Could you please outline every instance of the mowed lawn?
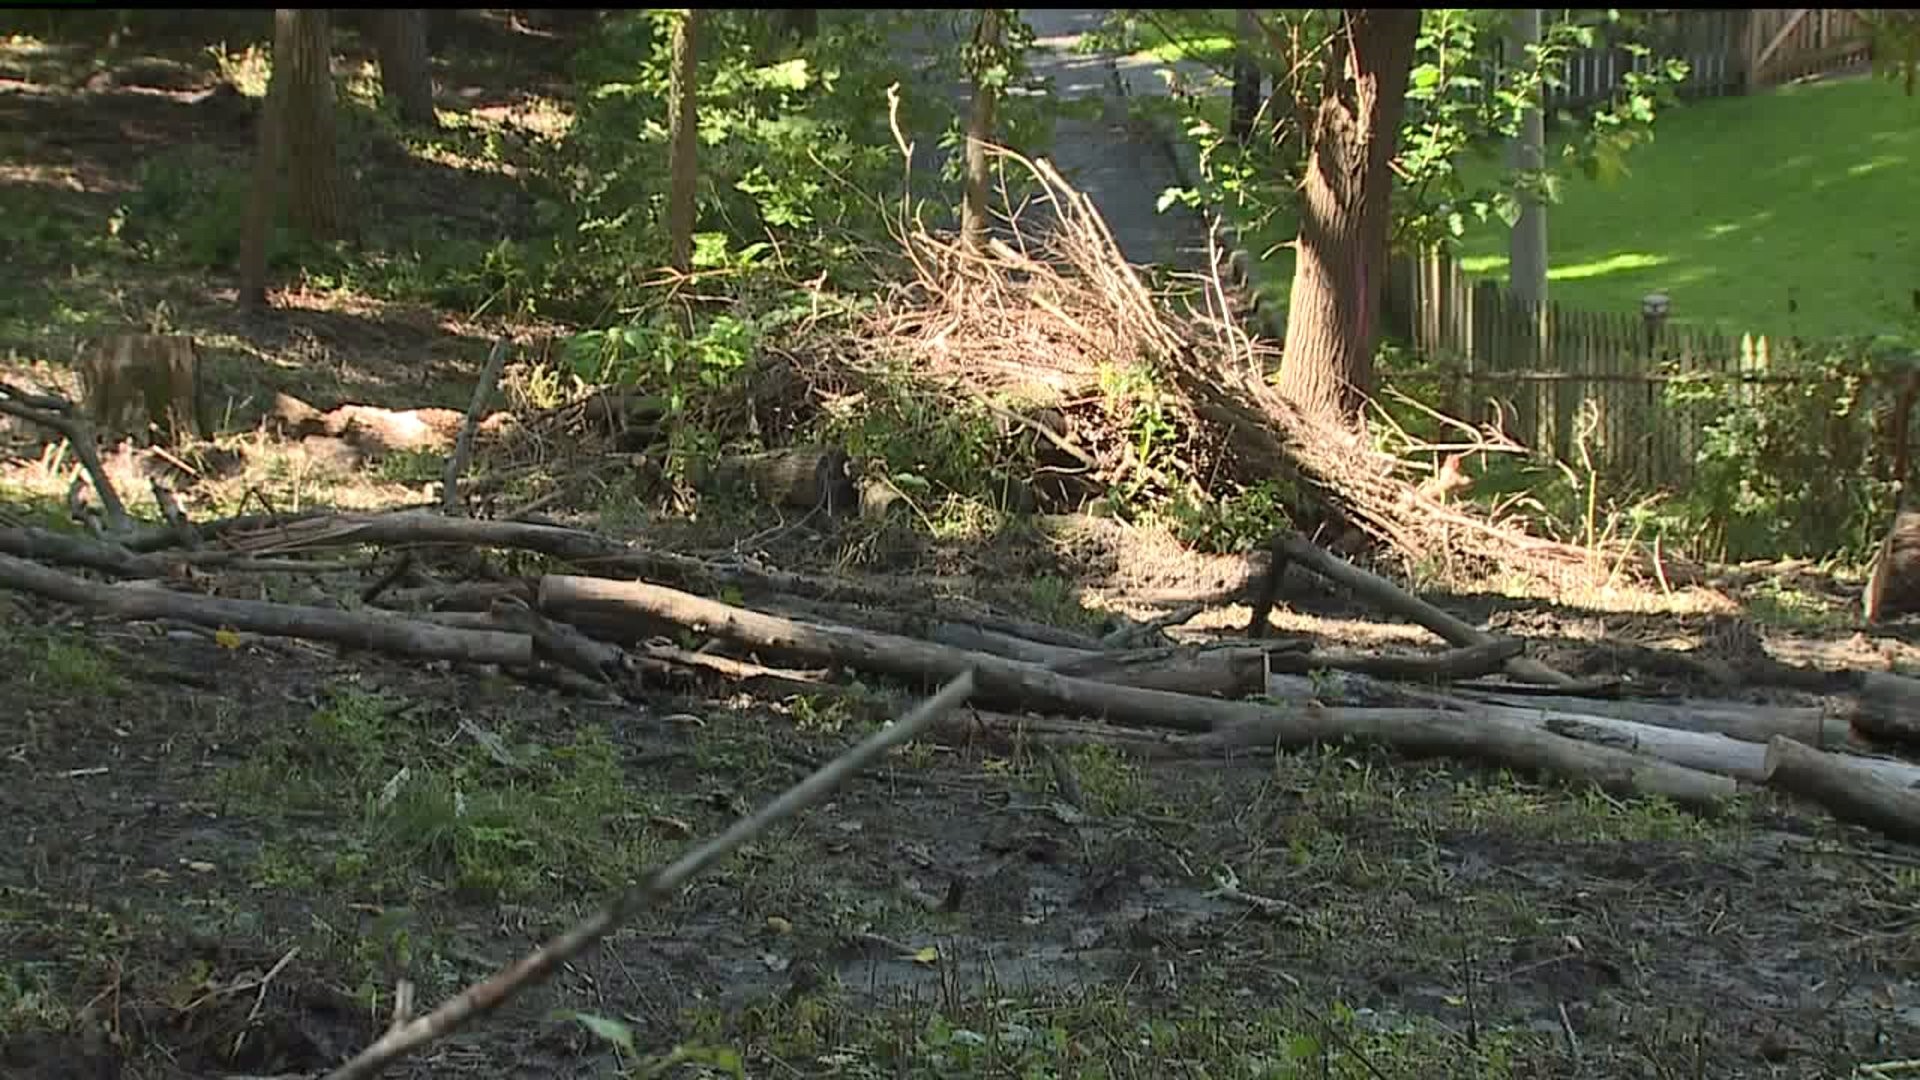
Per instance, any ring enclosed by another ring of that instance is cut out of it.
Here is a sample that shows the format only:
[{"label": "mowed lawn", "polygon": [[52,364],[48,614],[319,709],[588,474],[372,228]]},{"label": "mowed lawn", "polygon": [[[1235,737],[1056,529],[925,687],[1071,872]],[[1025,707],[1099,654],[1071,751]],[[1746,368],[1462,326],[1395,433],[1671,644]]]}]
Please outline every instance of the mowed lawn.
[{"label": "mowed lawn", "polygon": [[[1828,337],[1910,330],[1920,314],[1920,98],[1906,98],[1891,81],[1854,77],[1791,86],[1754,96],[1696,100],[1665,111],[1655,122],[1654,139],[1628,156],[1629,176],[1610,184],[1568,174],[1549,216],[1551,297],[1569,308],[1635,313],[1649,292],[1667,292],[1674,322],[1726,331]],[[1144,50],[1163,62],[1182,57],[1223,61],[1231,52],[1231,34],[1204,30],[1196,12],[1177,23],[1188,35],[1181,48],[1146,19],[1139,23]],[[1495,222],[1470,227],[1460,253],[1469,274],[1505,279],[1508,230]],[[1284,305],[1292,252],[1281,249],[1263,261],[1266,299]],[[1497,163],[1470,159],[1461,166],[1469,178],[1491,178]],[[1225,99],[1206,103],[1217,124],[1225,124]],[[1231,11],[1210,11],[1214,26],[1231,27]]]},{"label": "mowed lawn", "polygon": [[[1813,338],[1891,331],[1913,325],[1920,280],[1920,102],[1883,79],[1849,78],[1794,86],[1754,96],[1696,101],[1665,112],[1655,122],[1654,141],[1629,155],[1630,177],[1609,185],[1570,176],[1549,215],[1551,299],[1582,310],[1637,312],[1642,296],[1658,289],[1671,295],[1673,320],[1733,332],[1788,333]],[[1470,272],[1505,277],[1507,231],[1496,223],[1467,235],[1462,266]]]}]

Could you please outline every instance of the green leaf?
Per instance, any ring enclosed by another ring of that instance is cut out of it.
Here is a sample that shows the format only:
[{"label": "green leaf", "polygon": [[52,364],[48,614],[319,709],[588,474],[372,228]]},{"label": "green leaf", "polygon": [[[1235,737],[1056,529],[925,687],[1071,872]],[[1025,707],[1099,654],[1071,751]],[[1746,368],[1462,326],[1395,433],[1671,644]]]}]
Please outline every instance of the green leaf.
[{"label": "green leaf", "polygon": [[560,1015],[564,1018],[571,1019],[579,1023],[595,1036],[612,1045],[623,1055],[637,1058],[638,1052],[632,1027],[626,1023],[592,1014],[577,1012],[567,1012]]}]

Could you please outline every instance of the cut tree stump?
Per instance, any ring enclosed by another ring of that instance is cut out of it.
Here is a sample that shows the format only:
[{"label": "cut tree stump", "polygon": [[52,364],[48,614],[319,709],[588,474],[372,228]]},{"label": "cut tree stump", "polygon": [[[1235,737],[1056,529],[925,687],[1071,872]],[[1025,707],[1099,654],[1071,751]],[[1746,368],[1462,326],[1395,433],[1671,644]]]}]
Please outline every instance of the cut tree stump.
[{"label": "cut tree stump", "polygon": [[1904,510],[1898,514],[1877,552],[1872,571],[1863,594],[1863,612],[1866,623],[1873,625],[1890,618],[1920,610],[1920,511]]}]

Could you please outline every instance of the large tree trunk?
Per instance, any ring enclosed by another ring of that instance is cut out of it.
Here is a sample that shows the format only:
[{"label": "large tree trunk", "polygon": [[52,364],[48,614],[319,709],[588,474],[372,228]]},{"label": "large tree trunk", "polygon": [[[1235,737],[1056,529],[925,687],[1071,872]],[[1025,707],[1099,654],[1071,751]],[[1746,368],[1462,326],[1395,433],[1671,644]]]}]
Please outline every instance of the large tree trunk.
[{"label": "large tree trunk", "polygon": [[390,9],[376,15],[376,45],[380,67],[383,94],[395,101],[400,119],[408,124],[432,127],[436,123],[427,35],[427,14],[425,9]]},{"label": "large tree trunk", "polygon": [[[277,71],[270,80],[267,97],[258,111],[256,149],[248,200],[241,225],[238,301],[242,309],[266,308],[267,247],[274,221],[279,191],[278,175],[284,151],[284,103],[286,82]],[[279,18],[285,11],[276,14],[276,37]]]},{"label": "large tree trunk", "polygon": [[1389,237],[1391,170],[1420,20],[1419,9],[1344,9],[1325,92],[1316,114],[1305,183],[1284,354],[1279,377],[1280,390],[1301,410],[1357,426],[1365,395],[1371,391],[1373,345]]},{"label": "large tree trunk", "polygon": [[1233,78],[1231,95],[1230,134],[1240,145],[1245,145],[1251,137],[1260,106],[1263,72],[1254,57],[1259,31],[1254,11],[1250,9],[1236,9],[1236,51],[1232,74]]},{"label": "large tree trunk", "polygon": [[701,13],[699,9],[686,9],[676,23],[671,40],[672,61],[669,94],[669,159],[670,187],[667,214],[671,266],[682,274],[691,271],[696,204],[697,156],[697,43]]},{"label": "large tree trunk", "polygon": [[[987,203],[989,180],[987,146],[993,137],[994,119],[999,88],[983,79],[980,69],[972,72],[973,92],[965,151],[966,174],[962,212],[961,245],[968,250],[977,250],[984,242],[987,229]],[[977,68],[988,66],[990,57],[999,52],[1002,38],[1001,15],[1000,9],[980,9],[974,42]]]},{"label": "large tree trunk", "polygon": [[[1510,234],[1510,288],[1516,298],[1534,307],[1537,315],[1543,315],[1547,297],[1548,250],[1546,206],[1530,187],[1520,200],[1520,213]],[[1531,108],[1523,114],[1520,130],[1511,147],[1511,165],[1517,170],[1537,174],[1544,166],[1544,121],[1542,108]],[[1541,37],[1541,10],[1521,9],[1514,12],[1511,37],[1516,63],[1524,62],[1529,47],[1539,45]]]},{"label": "large tree trunk", "polygon": [[276,13],[273,84],[286,80],[280,103],[288,169],[288,211],[290,224],[315,239],[330,239],[342,235],[345,225],[345,206],[337,143],[333,86],[330,64],[331,27],[328,9],[279,9]]}]

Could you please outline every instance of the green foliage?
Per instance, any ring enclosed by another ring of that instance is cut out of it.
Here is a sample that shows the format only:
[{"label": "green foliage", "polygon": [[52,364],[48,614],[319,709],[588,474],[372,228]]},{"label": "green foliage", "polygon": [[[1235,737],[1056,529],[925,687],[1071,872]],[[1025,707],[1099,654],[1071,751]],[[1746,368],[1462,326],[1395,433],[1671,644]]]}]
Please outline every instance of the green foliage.
[{"label": "green foliage", "polygon": [[1882,337],[1807,348],[1774,359],[1774,372],[1801,376],[1798,381],[1768,385],[1763,393],[1747,393],[1737,384],[1682,380],[1669,384],[1668,407],[1691,412],[1705,424],[1694,478],[1681,506],[1704,531],[1707,547],[1734,559],[1838,554],[1860,561],[1870,554],[1898,502],[1888,451],[1883,393],[1902,376],[1920,370],[1920,355],[1911,338]]},{"label": "green foliage", "polygon": [[[1686,76],[1686,64],[1676,60],[1650,61],[1651,51],[1636,39],[1635,20],[1617,11],[1583,13],[1585,19],[1554,22],[1544,28],[1541,42],[1515,63],[1504,59],[1507,11],[1493,9],[1427,9],[1419,36],[1399,138],[1394,191],[1394,243],[1400,247],[1455,243],[1471,224],[1515,220],[1522,192],[1554,198],[1564,169],[1613,178],[1625,175],[1625,154],[1650,137],[1655,114],[1673,100],[1673,88]],[[1180,110],[1186,134],[1200,152],[1200,176],[1194,188],[1167,191],[1161,205],[1178,200],[1215,209],[1261,259],[1290,259],[1279,247],[1296,230],[1298,189],[1304,168],[1305,139],[1295,118],[1309,112],[1322,84],[1319,69],[1310,67],[1291,84],[1300,101],[1272,106],[1262,119],[1269,134],[1239,146],[1228,134],[1224,105],[1217,97],[1182,97],[1165,106]],[[1559,69],[1572,51],[1610,40],[1645,63],[1646,71],[1629,74],[1616,97],[1578,119],[1563,110],[1556,119],[1575,134],[1562,142],[1561,167],[1536,173],[1460,169],[1464,160],[1496,157],[1549,88],[1563,84]],[[1333,30],[1330,9],[1266,13],[1272,37],[1295,37],[1309,47],[1327,42]],[[1232,40],[1232,12],[1199,10],[1179,18],[1172,12],[1153,12],[1155,26],[1184,25],[1200,42]],[[1289,70],[1264,39],[1255,49],[1255,59],[1276,76]],[[1205,57],[1223,64],[1230,53],[1215,52]]]},{"label": "green foliage", "polygon": [[1184,543],[1198,550],[1219,554],[1242,553],[1263,547],[1271,537],[1276,526],[1288,519],[1288,509],[1297,499],[1290,486],[1278,480],[1269,479],[1221,497],[1186,491],[1177,492],[1163,513],[1172,533]]},{"label": "green foliage", "polygon": [[1856,9],[1856,13],[1867,26],[1871,37],[1873,63],[1879,76],[1901,83],[1905,96],[1913,97],[1920,82],[1920,12],[1908,9]]},{"label": "green foliage", "polygon": [[[898,50],[888,43],[897,18],[875,15],[825,20],[818,36],[797,52],[782,53],[762,11],[714,11],[700,45],[698,224],[711,234],[700,264],[706,268],[745,269],[767,256],[791,280],[854,271],[857,240],[883,235],[884,202],[875,195],[897,185],[900,167],[888,127],[887,86],[900,83],[904,125],[941,115],[920,93]],[[577,118],[551,170],[571,286],[577,292],[627,302],[646,271],[665,263],[663,219],[666,179],[667,10],[623,12],[608,19],[575,64],[582,91]]]}]

